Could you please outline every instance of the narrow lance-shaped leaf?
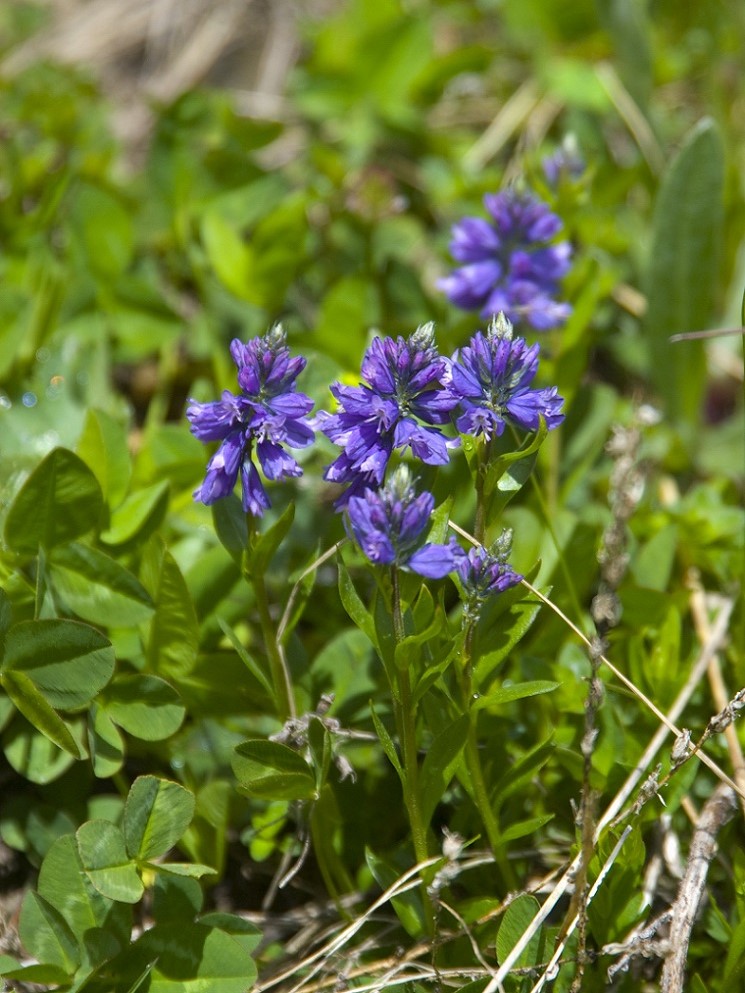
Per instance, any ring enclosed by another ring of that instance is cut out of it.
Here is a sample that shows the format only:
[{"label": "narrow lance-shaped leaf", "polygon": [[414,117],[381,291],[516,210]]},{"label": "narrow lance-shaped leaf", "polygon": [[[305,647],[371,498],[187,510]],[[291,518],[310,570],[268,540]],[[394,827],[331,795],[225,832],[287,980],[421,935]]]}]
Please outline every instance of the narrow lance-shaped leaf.
[{"label": "narrow lance-shaped leaf", "polygon": [[701,341],[669,342],[671,334],[706,328],[711,319],[716,294],[723,220],[724,148],[718,127],[712,119],[704,119],[692,130],[664,176],[655,207],[653,234],[646,285],[648,305],[644,326],[651,353],[650,368],[653,380],[671,417],[697,423],[706,377],[704,346]]}]

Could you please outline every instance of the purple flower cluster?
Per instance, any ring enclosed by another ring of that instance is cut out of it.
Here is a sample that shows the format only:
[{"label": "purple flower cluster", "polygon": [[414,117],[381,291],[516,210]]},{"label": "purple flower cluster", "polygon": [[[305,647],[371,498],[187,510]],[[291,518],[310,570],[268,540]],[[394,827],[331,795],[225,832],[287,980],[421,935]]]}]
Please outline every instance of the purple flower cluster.
[{"label": "purple flower cluster", "polygon": [[468,345],[456,352],[450,365],[447,385],[461,412],[456,419],[456,426],[461,433],[476,436],[483,435],[486,439],[502,435],[507,421],[525,430],[537,431],[542,415],[549,430],[556,427],[565,419],[561,411],[563,400],[555,386],[538,390],[529,388],[538,369],[539,345],[528,346],[523,338],[512,338],[512,326],[501,312],[490,324],[486,335],[477,331]]},{"label": "purple flower cluster", "polygon": [[513,323],[524,321],[538,331],[550,329],[563,323],[571,312],[570,305],[557,301],[560,281],[570,268],[571,246],[565,241],[551,243],[562,227],[561,219],[533,194],[510,189],[483,198],[490,218],[466,217],[453,226],[450,249],[453,258],[462,265],[437,283],[453,304],[466,310],[477,310],[488,319],[502,310]]},{"label": "purple flower cluster", "polygon": [[410,448],[413,455],[426,464],[441,465],[448,462],[448,447],[458,443],[448,438],[435,426],[449,423],[451,411],[459,402],[451,391],[442,387],[448,364],[435,348],[433,326],[429,324],[420,328],[407,339],[375,338],[363,358],[362,369],[363,384],[353,387],[335,383],[330,390],[340,405],[337,414],[319,413],[316,420],[325,435],[343,449],[334,462],[325,469],[324,478],[331,482],[350,485],[335,504],[342,508],[352,496],[381,485],[393,450]]},{"label": "purple flower cluster", "polygon": [[225,390],[220,401],[201,403],[191,400],[187,412],[193,434],[203,442],[220,441],[220,445],[208,464],[204,481],[194,494],[195,499],[209,505],[232,493],[240,474],[243,510],[259,517],[271,505],[254,461],[255,454],[266,478],[270,480],[301,475],[302,471],[296,460],[283,449],[283,444],[299,450],[311,444],[315,435],[306,418],[314,403],[304,394],[296,391],[295,380],[307,363],[303,357],[291,358],[284,333],[279,325],[263,336],[253,339],[246,344],[234,339],[229,350],[238,369],[238,382],[242,392],[237,395]]},{"label": "purple flower cluster", "polygon": [[408,470],[405,466],[399,466],[390,476],[387,482],[378,490],[367,489],[362,496],[351,496],[346,504],[350,532],[368,559],[375,565],[394,566],[413,571],[426,578],[439,579],[453,571],[466,556],[452,537],[448,544],[427,543],[423,541],[434,507],[434,497],[426,490],[417,495]]},{"label": "purple flower cluster", "polygon": [[511,549],[512,532],[506,530],[490,549],[480,546],[473,547],[457,562],[456,569],[463,587],[464,601],[464,621],[471,624],[477,621],[486,600],[490,597],[503,592],[521,582],[523,577],[515,572],[506,561]]}]

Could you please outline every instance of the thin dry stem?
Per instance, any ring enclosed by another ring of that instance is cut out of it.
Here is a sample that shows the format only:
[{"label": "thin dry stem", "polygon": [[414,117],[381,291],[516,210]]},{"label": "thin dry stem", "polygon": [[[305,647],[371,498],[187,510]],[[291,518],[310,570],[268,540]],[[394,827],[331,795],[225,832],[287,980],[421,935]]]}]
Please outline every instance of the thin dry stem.
[{"label": "thin dry stem", "polygon": [[710,863],[716,852],[716,837],[721,828],[732,818],[736,804],[734,792],[727,786],[720,784],[705,804],[692,840],[685,874],[672,910],[672,919],[669,937],[669,951],[664,964],[661,981],[661,993],[682,993],[684,988],[686,959],[692,930],[703,895]]}]

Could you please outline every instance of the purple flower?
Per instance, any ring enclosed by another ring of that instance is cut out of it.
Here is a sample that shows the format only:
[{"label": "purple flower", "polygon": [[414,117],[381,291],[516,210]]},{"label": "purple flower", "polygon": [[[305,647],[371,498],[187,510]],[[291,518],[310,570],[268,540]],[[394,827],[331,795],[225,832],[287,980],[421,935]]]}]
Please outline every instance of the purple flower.
[{"label": "purple flower", "polygon": [[376,491],[369,489],[361,496],[351,496],[347,504],[348,524],[352,535],[368,559],[375,565],[393,565],[413,571],[427,578],[440,579],[455,569],[465,554],[452,537],[447,545],[422,542],[434,508],[434,497],[427,490],[417,495],[408,470],[405,466],[399,466],[384,486]]},{"label": "purple flower", "polygon": [[506,561],[511,549],[512,533],[507,529],[488,551],[484,546],[473,547],[461,558],[456,567],[465,595],[465,607],[464,616],[466,620],[474,621],[478,618],[483,602],[491,596],[503,592],[516,585],[522,580],[522,576],[516,573]]},{"label": "purple flower", "polygon": [[337,413],[320,412],[316,419],[323,433],[344,449],[333,463],[326,468],[323,478],[332,482],[351,485],[336,502],[337,507],[343,507],[352,496],[380,486],[393,450],[409,447],[415,457],[430,465],[446,464],[448,460],[448,448],[457,444],[457,440],[447,439],[434,425],[446,424],[458,400],[441,385],[449,363],[435,350],[433,325],[427,324],[412,334],[409,339],[375,338],[365,354],[362,365],[363,384],[351,387],[336,383],[330,388],[340,407]]},{"label": "purple flower", "polygon": [[469,344],[455,353],[448,374],[448,388],[459,404],[460,413],[455,422],[460,433],[476,436],[483,435],[486,439],[502,435],[507,421],[525,430],[536,431],[540,425],[539,415],[543,416],[549,430],[556,427],[565,419],[561,410],[563,399],[554,387],[537,390],[529,388],[538,368],[539,345],[528,346],[523,338],[512,338],[512,325],[502,313],[490,324],[486,335],[476,331]]},{"label": "purple flower", "polygon": [[291,358],[283,330],[278,324],[265,335],[244,343],[235,338],[230,347],[232,357],[238,368],[238,382],[242,391],[238,396],[226,390],[219,401],[201,403],[191,400],[187,412],[193,434],[203,442],[220,441],[220,446],[208,463],[204,482],[194,493],[194,499],[209,505],[232,493],[240,473],[243,510],[259,517],[270,504],[254,460],[254,452],[267,480],[301,475],[301,468],[282,446],[304,448],[313,442],[314,433],[305,419],[313,404],[312,399],[295,390],[295,379],[307,362],[303,357]]},{"label": "purple flower", "polygon": [[543,202],[531,194],[509,189],[498,194],[484,196],[484,203],[491,219],[468,217],[453,225],[450,249],[454,259],[463,264],[448,276],[438,281],[438,285],[455,305],[467,310],[477,310],[487,319],[502,310],[513,322],[525,321],[537,330],[545,330],[562,324],[572,311],[570,306],[555,299],[559,291],[559,282],[569,269],[571,257],[571,245],[565,241],[548,244],[561,230],[562,222]]}]

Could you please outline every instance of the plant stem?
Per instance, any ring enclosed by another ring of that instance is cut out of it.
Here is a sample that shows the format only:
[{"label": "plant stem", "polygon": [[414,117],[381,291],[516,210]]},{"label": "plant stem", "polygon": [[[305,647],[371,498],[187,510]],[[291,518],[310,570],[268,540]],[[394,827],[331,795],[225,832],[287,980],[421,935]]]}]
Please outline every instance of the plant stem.
[{"label": "plant stem", "polygon": [[469,625],[464,642],[463,665],[460,669],[459,678],[463,705],[469,717],[469,725],[465,748],[465,760],[473,793],[473,797],[482,820],[490,847],[507,886],[512,887],[516,885],[515,875],[506,858],[498,821],[491,804],[483,773],[480,751],[478,745],[478,712],[471,707],[472,676],[470,647],[472,641],[473,625]]},{"label": "plant stem", "polygon": [[[427,827],[422,818],[419,790],[418,750],[416,736],[416,717],[408,668],[405,662],[403,666],[394,666],[398,685],[398,700],[393,693],[394,710],[400,738],[405,779],[404,798],[409,821],[416,860],[420,863],[428,860]],[[393,565],[391,572],[393,593],[392,598],[392,611],[395,641],[400,644],[405,635],[401,605],[398,569]],[[425,917],[430,933],[434,925],[434,911],[424,882],[422,888]]]},{"label": "plant stem", "polygon": [[[291,680],[279,647],[276,628],[271,616],[266,586],[263,574],[250,573],[247,577],[253,587],[265,649],[269,663],[278,716],[283,723],[289,718],[296,716]],[[247,515],[249,549],[252,546],[256,531],[254,515]]]}]

